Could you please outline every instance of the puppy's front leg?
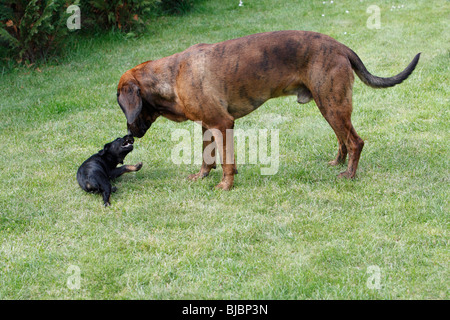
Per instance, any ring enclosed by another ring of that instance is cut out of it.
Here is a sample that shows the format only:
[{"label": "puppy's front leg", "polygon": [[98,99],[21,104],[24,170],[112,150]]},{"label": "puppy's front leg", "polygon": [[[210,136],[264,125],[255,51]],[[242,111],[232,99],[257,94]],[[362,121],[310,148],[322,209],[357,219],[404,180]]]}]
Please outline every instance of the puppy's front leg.
[{"label": "puppy's front leg", "polygon": [[110,172],[110,176],[109,174],[111,180],[116,178],[120,176],[125,173],[130,172],[139,171],[142,167],[142,162],[137,163],[139,164],[133,165],[124,165],[120,167],[114,169]]}]

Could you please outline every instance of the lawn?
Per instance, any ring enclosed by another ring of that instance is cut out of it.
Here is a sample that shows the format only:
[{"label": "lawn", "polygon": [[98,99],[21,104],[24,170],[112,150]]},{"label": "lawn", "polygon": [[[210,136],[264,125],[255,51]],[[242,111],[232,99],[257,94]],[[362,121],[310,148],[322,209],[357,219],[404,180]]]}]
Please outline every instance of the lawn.
[{"label": "lawn", "polygon": [[[151,23],[146,33],[134,38],[115,33],[87,38],[74,35],[64,57],[38,69],[19,67],[0,70],[0,139],[2,143],[0,161],[0,299],[449,299],[449,129],[450,5],[448,1],[352,1],[244,0],[241,8],[237,0],[212,0],[201,2],[194,11],[184,16],[159,18]],[[236,121],[236,128],[279,130],[279,170],[275,175],[261,176],[259,163],[239,165],[234,188],[228,192],[213,189],[222,176],[220,167],[203,181],[191,182],[185,178],[199,169],[198,165],[172,163],[171,152],[177,143],[170,138],[175,129],[195,130],[192,122],[176,123],[160,117],[144,137],[136,140],[135,149],[126,159],[126,163],[144,162],[143,170],[118,178],[114,184],[119,189],[111,198],[111,207],[103,208],[101,196],[84,193],[76,182],[76,170],[82,162],[106,143],[126,133],[126,120],[116,101],[116,87],[122,73],[142,62],[167,56],[200,42],[211,43],[259,32],[284,29],[310,30],[328,34],[353,49],[374,75],[391,76],[402,71],[418,51],[422,53],[418,66],[409,79],[394,88],[375,90],[355,79],[353,124],[365,143],[356,179],[349,181],[335,178],[345,168],[327,166],[338,150],[336,137],[314,103],[298,105],[295,97],[273,99],[248,116]],[[366,23],[371,14],[365,11],[371,4],[381,8],[380,29],[369,29]]]}]

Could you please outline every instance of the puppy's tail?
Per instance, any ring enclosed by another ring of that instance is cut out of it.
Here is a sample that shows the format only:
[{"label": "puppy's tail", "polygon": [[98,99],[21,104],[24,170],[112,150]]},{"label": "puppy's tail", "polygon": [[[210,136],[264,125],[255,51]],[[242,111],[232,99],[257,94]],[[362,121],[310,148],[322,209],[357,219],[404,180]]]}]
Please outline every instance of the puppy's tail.
[{"label": "puppy's tail", "polygon": [[392,77],[386,77],[388,78],[374,76],[368,71],[363,63],[356,53],[349,48],[347,55],[353,69],[359,78],[367,85],[374,88],[385,88],[394,86],[402,82],[409,77],[415,68],[419,60],[421,53],[418,53],[406,68],[400,73]]}]

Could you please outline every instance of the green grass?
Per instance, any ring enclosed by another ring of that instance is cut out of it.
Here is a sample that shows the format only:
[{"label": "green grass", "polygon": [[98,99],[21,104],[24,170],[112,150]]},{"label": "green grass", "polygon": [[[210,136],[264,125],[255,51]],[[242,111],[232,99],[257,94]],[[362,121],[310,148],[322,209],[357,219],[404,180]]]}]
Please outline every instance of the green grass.
[{"label": "green grass", "polygon": [[[117,34],[101,35],[91,39],[73,37],[65,56],[55,63],[39,67],[42,72],[21,67],[0,70],[0,140],[2,144],[0,158],[0,299],[436,299],[449,299],[449,65],[449,1],[407,1],[401,9],[389,10],[397,1],[325,1],[244,1],[244,7],[238,7],[239,1],[214,0],[201,3],[194,12],[182,17],[165,17],[152,22],[147,33],[134,40]],[[355,80],[353,124],[366,143],[356,179],[352,181],[337,180],[336,175],[345,169],[326,166],[337,152],[337,142],[333,132],[313,103],[298,105],[292,97],[271,100],[255,112],[236,122],[236,128],[250,129],[271,128],[280,130],[280,168],[275,176],[260,176],[260,165],[240,165],[234,189],[229,192],[213,190],[221,176],[221,169],[216,170],[206,179],[193,183],[184,179],[199,168],[194,165],[174,165],[169,158],[175,142],[171,141],[171,131],[177,128],[193,129],[193,123],[176,123],[158,118],[144,138],[137,140],[135,151],[127,157],[126,163],[144,162],[144,168],[135,174],[124,175],[115,182],[119,190],[111,197],[112,207],[103,208],[101,196],[84,193],[77,184],[75,174],[79,165],[106,143],[126,132],[125,118],[116,102],[116,87],[121,74],[141,62],[173,54],[199,42],[211,43],[258,32],[284,29],[312,30],[328,34],[355,50],[372,73],[381,76],[390,76],[402,71],[417,52],[422,52],[421,60],[412,76],[400,86],[376,91]],[[366,27],[367,7],[373,3],[381,7],[381,30],[371,30]],[[72,291],[67,285],[71,264],[81,269],[81,287]],[[380,289],[371,289],[367,284],[370,265],[381,269]]]}]

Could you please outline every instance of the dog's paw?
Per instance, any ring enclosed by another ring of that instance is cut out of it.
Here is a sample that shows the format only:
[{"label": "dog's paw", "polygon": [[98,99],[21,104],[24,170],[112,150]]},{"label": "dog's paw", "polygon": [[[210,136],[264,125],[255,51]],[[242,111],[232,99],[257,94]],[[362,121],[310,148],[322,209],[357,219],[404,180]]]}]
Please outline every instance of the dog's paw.
[{"label": "dog's paw", "polygon": [[347,171],[341,173],[336,177],[340,179],[342,178],[351,179],[355,178],[354,177],[354,175],[353,175]]},{"label": "dog's paw", "polygon": [[199,173],[189,175],[187,179],[191,181],[196,181],[200,179],[202,179],[208,176],[209,172],[203,172],[202,171],[198,172]]},{"label": "dog's paw", "polygon": [[333,161],[329,161],[328,164],[328,165],[332,166],[336,166],[342,163],[340,163],[340,162],[336,160],[331,160]]},{"label": "dog's paw", "polygon": [[110,203],[109,201],[107,202],[105,202],[104,205],[105,208],[112,205]]},{"label": "dog's paw", "polygon": [[216,184],[215,189],[223,190],[227,191],[231,189],[232,188],[232,184],[222,181],[223,182],[220,182],[217,186]]},{"label": "dog's paw", "polygon": [[140,162],[136,164],[135,167],[135,171],[138,171],[142,168],[143,164],[144,163]]},{"label": "dog's paw", "polygon": [[340,157],[337,158],[333,160],[328,162],[329,165],[332,166],[344,165],[346,161],[345,158],[338,158]]}]

